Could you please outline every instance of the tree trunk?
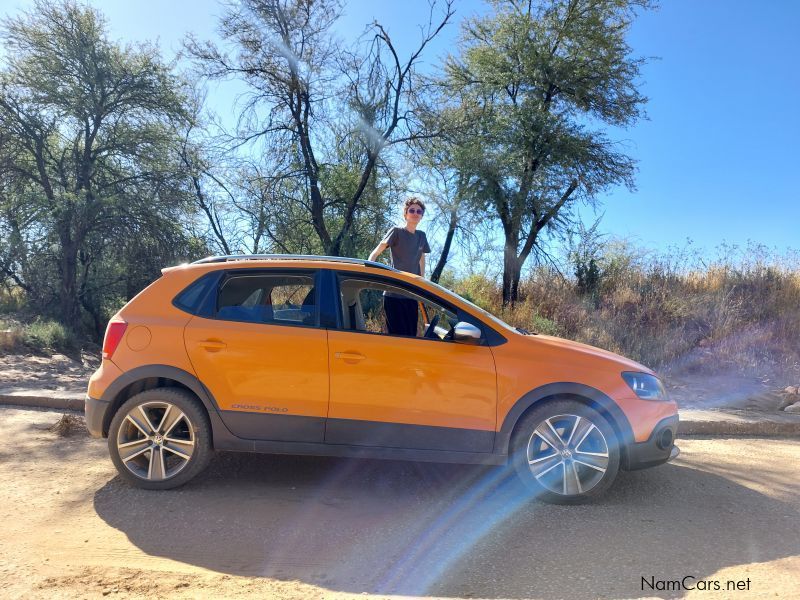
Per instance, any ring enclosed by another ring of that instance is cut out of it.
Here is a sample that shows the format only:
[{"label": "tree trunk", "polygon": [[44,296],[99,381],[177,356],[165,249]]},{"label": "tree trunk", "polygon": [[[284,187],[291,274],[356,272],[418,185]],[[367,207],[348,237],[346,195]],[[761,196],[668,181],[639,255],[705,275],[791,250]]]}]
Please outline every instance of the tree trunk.
[{"label": "tree trunk", "polygon": [[79,329],[80,318],[77,288],[77,276],[78,246],[71,238],[68,233],[62,230],[61,237],[62,253],[60,261],[61,280],[60,291],[60,303],[61,311],[60,320],[71,329]]},{"label": "tree trunk", "polygon": [[104,323],[98,308],[90,299],[83,296],[81,299],[81,303],[84,309],[89,313],[92,318],[94,326],[93,331],[93,337],[96,342],[102,343],[105,329],[105,323]]},{"label": "tree trunk", "polygon": [[311,207],[311,212],[312,224],[320,240],[325,253],[328,255],[333,255],[332,250],[333,242],[327,229],[324,217],[324,202],[315,176],[310,183]]},{"label": "tree trunk", "polygon": [[372,174],[377,161],[377,154],[370,153],[366,164],[362,172],[358,187],[351,198],[347,203],[341,228],[334,239],[329,244],[328,254],[332,256],[342,256],[342,250],[343,242],[349,235],[353,222],[356,208],[357,208]]},{"label": "tree trunk", "polygon": [[452,209],[452,210],[443,248],[436,266],[433,271],[431,277],[431,281],[438,283],[448,259],[457,224],[457,206]]},{"label": "tree trunk", "polygon": [[504,250],[504,264],[503,279],[502,298],[503,306],[514,306],[518,300],[519,292],[519,285],[521,274],[522,262],[518,256],[516,250],[516,246],[512,244],[507,240]]}]

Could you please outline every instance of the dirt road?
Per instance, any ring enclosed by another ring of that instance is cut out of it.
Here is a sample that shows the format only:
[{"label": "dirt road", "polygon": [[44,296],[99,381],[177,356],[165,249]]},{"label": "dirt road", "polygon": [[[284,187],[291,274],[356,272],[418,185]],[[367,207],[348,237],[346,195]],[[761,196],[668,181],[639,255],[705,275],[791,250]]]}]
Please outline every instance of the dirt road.
[{"label": "dirt road", "polygon": [[[4,597],[254,597],[301,598],[376,595],[507,598],[782,597],[800,597],[800,440],[681,440],[682,456],[676,463],[641,472],[623,474],[603,501],[589,506],[561,507],[530,503],[515,480],[498,468],[375,461],[220,454],[204,477],[174,492],[150,492],[129,488],[116,477],[104,443],[81,434],[64,438],[48,431],[60,413],[0,407],[0,594]],[[698,588],[721,581],[723,592],[676,589],[676,581]],[[724,591],[729,580],[750,590]]]}]

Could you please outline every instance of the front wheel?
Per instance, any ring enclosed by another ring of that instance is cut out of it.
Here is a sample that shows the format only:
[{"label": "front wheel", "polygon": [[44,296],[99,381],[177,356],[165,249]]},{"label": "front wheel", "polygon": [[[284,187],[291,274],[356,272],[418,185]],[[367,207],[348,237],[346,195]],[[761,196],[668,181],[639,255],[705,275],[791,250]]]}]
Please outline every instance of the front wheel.
[{"label": "front wheel", "polygon": [[515,429],[511,442],[511,457],[517,474],[539,499],[549,503],[570,504],[579,503],[598,496],[610,487],[619,471],[620,453],[615,433],[605,418],[597,411],[577,401],[571,400],[554,400],[535,408],[523,417]]},{"label": "front wheel", "polygon": [[208,464],[211,454],[211,429],[206,415],[198,400],[186,390],[175,388],[156,388],[139,393],[127,400],[114,415],[109,429],[108,444],[111,457],[121,477],[135,486],[147,489],[170,489],[184,484],[202,471]]}]

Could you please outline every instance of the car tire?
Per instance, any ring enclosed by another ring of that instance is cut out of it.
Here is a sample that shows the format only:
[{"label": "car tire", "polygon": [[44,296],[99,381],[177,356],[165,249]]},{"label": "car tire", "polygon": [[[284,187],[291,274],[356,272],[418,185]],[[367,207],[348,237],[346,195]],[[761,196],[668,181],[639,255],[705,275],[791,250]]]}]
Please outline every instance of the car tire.
[{"label": "car tire", "polygon": [[122,479],[135,486],[146,489],[163,490],[181,486],[203,471],[209,463],[213,451],[211,445],[211,428],[207,415],[199,400],[187,390],[176,388],[154,388],[137,394],[124,402],[115,414],[109,427],[108,446],[112,460]]},{"label": "car tire", "polygon": [[525,414],[515,427],[510,444],[510,455],[516,473],[536,498],[545,502],[559,504],[579,504],[600,496],[611,486],[619,470],[620,452],[617,436],[608,421],[596,410],[576,400],[561,399],[546,402]]}]

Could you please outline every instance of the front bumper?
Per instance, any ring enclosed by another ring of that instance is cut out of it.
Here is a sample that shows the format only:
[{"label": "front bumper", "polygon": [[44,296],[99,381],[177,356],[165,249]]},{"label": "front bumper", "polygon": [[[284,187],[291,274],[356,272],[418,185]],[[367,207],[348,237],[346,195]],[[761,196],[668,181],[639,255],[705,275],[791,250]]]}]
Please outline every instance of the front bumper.
[{"label": "front bumper", "polygon": [[623,470],[635,470],[647,468],[662,464],[677,457],[680,450],[673,444],[677,433],[679,419],[677,414],[663,419],[657,423],[648,439],[644,442],[631,444],[625,449],[622,466]]},{"label": "front bumper", "polygon": [[87,395],[85,401],[85,419],[87,428],[92,437],[99,438],[103,437],[103,425],[106,413],[110,404],[108,401],[94,399]]}]

